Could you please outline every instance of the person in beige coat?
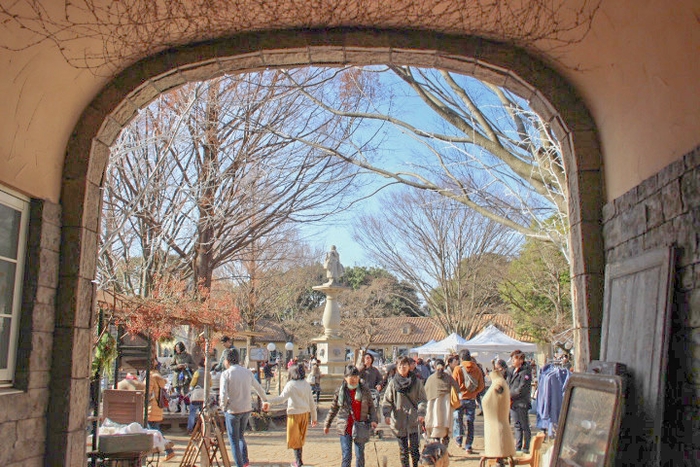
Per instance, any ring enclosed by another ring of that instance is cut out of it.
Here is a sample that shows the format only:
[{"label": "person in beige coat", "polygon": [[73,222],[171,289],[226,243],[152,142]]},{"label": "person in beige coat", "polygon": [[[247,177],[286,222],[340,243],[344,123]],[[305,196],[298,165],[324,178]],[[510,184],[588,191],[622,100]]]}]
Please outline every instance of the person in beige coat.
[{"label": "person in beige coat", "polygon": [[[161,390],[165,388],[167,383],[166,379],[160,374],[158,361],[154,359],[149,378],[149,388],[148,411],[148,429],[160,430],[160,424],[164,418],[163,408],[159,407],[158,400],[160,397]],[[172,459],[175,455],[172,442],[167,441],[165,445],[165,461]]]},{"label": "person in beige coat", "polygon": [[164,408],[162,408],[157,404],[160,397],[161,390],[166,387],[167,381],[154,366],[150,373],[149,384],[148,415],[148,422],[149,428],[156,429],[160,429],[160,422],[162,422],[164,417]]},{"label": "person in beige coat", "polygon": [[507,366],[505,360],[498,360],[493,371],[489,375],[492,382],[482,401],[482,405],[484,420],[484,442],[485,446],[484,457],[505,458],[516,456],[515,442],[509,422],[510,400],[510,389],[504,377]]},{"label": "person in beige coat", "polygon": [[441,359],[435,360],[435,372],[428,377],[425,386],[427,401],[425,424],[428,437],[436,441],[442,442],[446,446],[448,446],[453,426],[453,409],[450,403],[451,390],[459,391],[459,386],[451,375],[450,368],[446,368],[445,362]]}]

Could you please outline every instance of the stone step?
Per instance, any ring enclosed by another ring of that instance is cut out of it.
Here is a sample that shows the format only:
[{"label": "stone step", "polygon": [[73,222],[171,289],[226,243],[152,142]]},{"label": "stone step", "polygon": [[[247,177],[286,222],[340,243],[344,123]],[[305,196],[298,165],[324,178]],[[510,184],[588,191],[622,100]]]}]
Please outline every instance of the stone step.
[{"label": "stone step", "polygon": [[188,413],[164,413],[164,418],[160,425],[161,431],[165,432],[173,430],[186,430],[187,426],[188,418]]},{"label": "stone step", "polygon": [[[184,411],[178,413],[165,411],[164,414],[164,418],[160,425],[163,432],[166,432],[170,430],[177,430],[186,431],[189,413]],[[332,391],[327,393],[321,393],[319,404],[321,410],[319,412],[319,418],[321,415],[321,411],[327,410],[333,399],[333,395]],[[281,406],[276,406],[275,409],[269,412],[270,417],[274,419],[284,419],[286,412],[286,405]],[[222,415],[221,420],[221,427],[225,425]]]}]

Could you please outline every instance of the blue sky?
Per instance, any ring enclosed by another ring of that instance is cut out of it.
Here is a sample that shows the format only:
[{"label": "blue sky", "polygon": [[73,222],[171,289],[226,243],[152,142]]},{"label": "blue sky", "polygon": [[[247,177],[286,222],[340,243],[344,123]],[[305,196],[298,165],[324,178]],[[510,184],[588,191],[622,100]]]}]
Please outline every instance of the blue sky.
[{"label": "blue sky", "polygon": [[[326,252],[332,245],[336,245],[341,257],[341,262],[346,266],[376,266],[352,237],[353,228],[352,221],[360,213],[364,214],[381,209],[379,200],[386,189],[372,198],[362,201],[350,211],[334,219],[334,223],[303,226],[302,231],[303,236],[309,235],[308,242]],[[381,73],[381,88],[385,94],[375,102],[378,107],[368,110],[383,113],[390,113],[417,127],[438,132],[452,133],[453,131],[445,121],[428,108],[424,102],[397,77],[391,73]],[[416,141],[415,136],[388,123],[381,131],[381,145],[373,155],[373,162],[381,161],[378,165],[385,169],[402,171],[414,169],[413,164],[437,165],[435,159],[422,143]],[[506,132],[515,130],[496,97],[473,78],[465,77],[456,77],[462,84],[473,92],[473,98],[494,122],[499,121],[504,123]],[[375,122],[365,122],[366,127],[361,128],[354,136],[355,141],[360,141],[374,134],[379,124]],[[448,152],[455,150],[446,143],[436,143],[431,143],[437,149],[443,149]],[[374,190],[387,180],[375,175]],[[487,154],[483,156],[488,164],[501,163]],[[469,152],[473,150],[483,153],[481,149],[466,148]],[[391,104],[386,100],[387,95],[391,95]],[[521,100],[520,104],[527,108],[527,103]],[[517,184],[510,188],[518,191]]]},{"label": "blue sky", "polygon": [[361,266],[378,266],[369,259],[366,253],[353,239],[353,222],[358,213],[367,213],[380,208],[379,197],[375,196],[364,200],[357,204],[351,211],[335,216],[332,220],[321,224],[311,223],[300,226],[302,237],[313,247],[319,248],[324,252],[328,251],[331,245],[335,245],[340,255],[341,264],[346,267]]}]

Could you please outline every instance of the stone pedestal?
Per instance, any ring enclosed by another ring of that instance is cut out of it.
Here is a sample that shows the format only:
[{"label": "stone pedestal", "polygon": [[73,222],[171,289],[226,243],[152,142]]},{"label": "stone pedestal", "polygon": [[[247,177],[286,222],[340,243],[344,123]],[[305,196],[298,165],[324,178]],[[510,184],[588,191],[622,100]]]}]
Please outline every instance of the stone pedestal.
[{"label": "stone pedestal", "polygon": [[321,383],[321,390],[323,394],[332,394],[340,385],[344,378],[343,374],[347,363],[345,359],[345,344],[343,339],[330,339],[323,336],[313,340],[317,346],[317,358],[320,364],[319,366],[322,374]]},{"label": "stone pedestal", "polygon": [[323,375],[321,379],[321,395],[330,395],[334,394],[344,380],[343,374],[331,374],[329,375]]},{"label": "stone pedestal", "polygon": [[326,306],[323,311],[323,319],[324,335],[313,340],[316,344],[316,357],[320,363],[321,375],[321,392],[325,394],[333,393],[340,385],[343,380],[343,374],[345,370],[345,340],[340,337],[340,308],[336,299],[338,294],[350,288],[331,284],[316,285],[313,289],[326,294]]},{"label": "stone pedestal", "polygon": [[322,292],[326,295],[326,300],[322,322],[324,326],[324,336],[314,339],[317,346],[317,358],[320,363],[320,368],[323,375],[329,375],[322,378],[322,385],[325,386],[324,379],[329,380],[329,376],[334,376],[339,375],[341,379],[346,365],[345,356],[345,342],[340,335],[340,324],[341,320],[340,315],[339,306],[336,299],[339,294],[350,289],[347,287],[330,284],[325,284],[312,289]]},{"label": "stone pedestal", "polygon": [[317,358],[320,364],[320,368],[323,375],[343,374],[346,363],[345,358],[345,344],[344,340],[337,338],[328,338],[324,336],[313,340],[316,344],[317,348]]},{"label": "stone pedestal", "polygon": [[335,391],[343,380],[343,374],[345,370],[345,340],[340,337],[340,308],[336,299],[337,295],[350,288],[331,284],[325,284],[312,288],[326,294],[326,306],[323,311],[323,326],[325,330],[324,335],[313,340],[316,344],[316,357],[320,363],[321,373],[321,391],[326,394]]},{"label": "stone pedestal", "polygon": [[330,339],[337,339],[340,337],[339,332],[341,319],[339,310],[339,306],[336,299],[339,294],[350,289],[348,287],[324,284],[324,285],[311,287],[314,289],[321,292],[326,295],[326,301],[322,320],[325,330],[325,336]]}]

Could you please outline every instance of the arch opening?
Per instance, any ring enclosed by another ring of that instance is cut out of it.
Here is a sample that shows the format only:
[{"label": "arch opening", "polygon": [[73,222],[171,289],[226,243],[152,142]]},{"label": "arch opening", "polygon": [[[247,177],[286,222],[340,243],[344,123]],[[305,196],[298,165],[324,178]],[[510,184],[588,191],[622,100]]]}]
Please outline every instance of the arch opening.
[{"label": "arch opening", "polygon": [[[52,399],[68,391],[71,407],[80,407],[82,394],[77,380],[88,375],[72,369],[87,366],[90,339],[79,338],[91,332],[91,318],[75,310],[91,309],[91,282],[94,277],[101,202],[101,187],[111,145],[139,110],[161,93],[189,82],[204,80],[230,73],[278,67],[393,64],[438,68],[471,76],[508,89],[530,102],[533,109],[548,122],[562,146],[570,196],[569,209],[573,291],[578,365],[598,356],[602,313],[603,248],[600,215],[604,200],[603,195],[600,152],[592,119],[569,85],[555,72],[517,48],[477,38],[441,36],[415,32],[339,31],[297,33],[277,32],[245,36],[179,49],[143,60],[121,73],[93,102],[79,123],[69,144],[64,172],[61,201],[63,206],[62,253],[59,290],[63,298],[58,300],[57,315],[71,317],[66,324],[75,332],[55,335],[54,348],[71,348],[71,365],[57,367],[57,377],[69,387],[52,387]],[[63,425],[49,422],[49,437],[64,436]],[[65,244],[74,252],[77,245],[78,255],[71,255]]]}]

